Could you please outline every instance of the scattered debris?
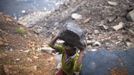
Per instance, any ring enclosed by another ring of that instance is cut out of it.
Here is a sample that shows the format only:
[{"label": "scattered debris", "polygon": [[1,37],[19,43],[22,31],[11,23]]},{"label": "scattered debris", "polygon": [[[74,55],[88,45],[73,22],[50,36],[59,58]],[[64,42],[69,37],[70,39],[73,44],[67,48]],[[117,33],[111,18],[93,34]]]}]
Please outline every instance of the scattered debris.
[{"label": "scattered debris", "polygon": [[124,23],[122,22],[121,21],[118,25],[114,26],[113,25],[113,29],[117,31],[123,28],[124,27]]},{"label": "scattered debris", "polygon": [[97,49],[91,49],[91,51],[97,51]]},{"label": "scattered debris", "polygon": [[8,22],[14,21],[10,18],[8,17],[7,16],[6,21],[10,21]]},{"label": "scattered debris", "polygon": [[37,66],[35,65],[36,66],[32,66],[29,68],[33,71],[37,71]]},{"label": "scattered debris", "polygon": [[134,30],[130,29],[127,29],[129,33],[132,33],[130,34],[134,35]]},{"label": "scattered debris", "polygon": [[17,57],[16,61],[20,61],[19,57],[18,59]]},{"label": "scattered debris", "polygon": [[129,48],[133,47],[133,44],[130,42],[126,42],[126,44]]},{"label": "scattered debris", "polygon": [[36,56],[33,56],[34,59],[38,59],[40,57]]},{"label": "scattered debris", "polygon": [[101,46],[101,43],[97,41],[95,42],[94,42],[93,46]]},{"label": "scattered debris", "polygon": [[116,2],[112,1],[108,1],[108,4],[113,6],[117,6],[119,4]]},{"label": "scattered debris", "polygon": [[52,51],[53,51],[55,50],[50,47],[43,47],[39,49],[41,50],[39,51],[50,53],[51,55]]},{"label": "scattered debris", "polygon": [[95,41],[96,40],[87,40],[87,45],[92,45]]},{"label": "scattered debris", "polygon": [[44,17],[48,16],[51,12],[52,11],[41,12],[37,11],[39,12],[36,12],[29,14],[25,16],[20,17],[18,21],[19,23],[29,28],[32,28],[36,23],[37,22],[39,21]]},{"label": "scattered debris", "polygon": [[130,21],[133,21],[134,23],[134,10],[130,11],[127,15],[127,19]]},{"label": "scattered debris", "polygon": [[54,60],[54,57],[50,57],[50,58],[46,60],[49,62],[50,62]]},{"label": "scattered debris", "polygon": [[8,50],[12,52],[13,50],[13,48],[11,48]]},{"label": "scattered debris", "polygon": [[22,52],[26,53],[30,52],[30,50],[25,50]]},{"label": "scattered debris", "polygon": [[94,30],[95,35],[96,34],[99,34],[101,32],[98,30]]},{"label": "scattered debris", "polygon": [[85,19],[83,23],[87,23],[91,20],[90,16],[89,18]]},{"label": "scattered debris", "polygon": [[107,18],[109,23],[113,22],[117,17],[118,16],[111,16]]},{"label": "scattered debris", "polygon": [[26,10],[22,10],[21,12],[22,14],[26,13]]},{"label": "scattered debris", "polygon": [[109,29],[109,27],[105,25],[103,25],[103,27],[105,30]]},{"label": "scattered debris", "polygon": [[33,60],[32,59],[28,57],[27,59],[29,62],[33,62]]},{"label": "scattered debris", "polygon": [[41,33],[43,29],[42,27],[38,27],[34,29],[34,32],[37,34]]},{"label": "scattered debris", "polygon": [[0,36],[0,46],[5,44],[4,43],[4,42],[2,38]]},{"label": "scattered debris", "polygon": [[73,19],[78,20],[82,19],[82,15],[81,15],[77,13],[73,13],[71,16]]}]

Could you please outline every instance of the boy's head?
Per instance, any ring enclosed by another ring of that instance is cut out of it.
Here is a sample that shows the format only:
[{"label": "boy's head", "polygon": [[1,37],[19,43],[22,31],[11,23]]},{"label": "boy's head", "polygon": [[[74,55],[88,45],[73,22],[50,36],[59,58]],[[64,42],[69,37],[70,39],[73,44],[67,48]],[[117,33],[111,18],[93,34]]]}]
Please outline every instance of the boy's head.
[{"label": "boy's head", "polygon": [[76,48],[66,42],[63,43],[63,44],[65,47],[66,53],[71,56],[75,54],[76,52]]}]

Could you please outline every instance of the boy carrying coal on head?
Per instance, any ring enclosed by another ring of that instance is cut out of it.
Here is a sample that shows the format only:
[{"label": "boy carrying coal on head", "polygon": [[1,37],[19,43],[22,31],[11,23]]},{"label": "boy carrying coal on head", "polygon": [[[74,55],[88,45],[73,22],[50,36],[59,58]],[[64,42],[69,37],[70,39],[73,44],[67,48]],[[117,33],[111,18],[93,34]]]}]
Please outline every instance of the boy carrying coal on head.
[{"label": "boy carrying coal on head", "polygon": [[[61,39],[61,34],[59,34],[55,36],[50,43],[49,46],[55,49],[55,51],[61,53],[62,54],[62,58],[61,65],[62,63],[61,69],[55,74],[58,75],[75,75],[75,73],[79,73],[80,70],[82,65],[81,66],[83,56],[84,54],[84,47],[79,47],[78,49],[78,47],[73,45],[65,39],[63,44],[62,45],[58,45],[54,44],[56,43],[56,40]],[[80,49],[79,54],[77,50],[79,49],[79,51]],[[74,42],[73,40],[72,42]]]}]

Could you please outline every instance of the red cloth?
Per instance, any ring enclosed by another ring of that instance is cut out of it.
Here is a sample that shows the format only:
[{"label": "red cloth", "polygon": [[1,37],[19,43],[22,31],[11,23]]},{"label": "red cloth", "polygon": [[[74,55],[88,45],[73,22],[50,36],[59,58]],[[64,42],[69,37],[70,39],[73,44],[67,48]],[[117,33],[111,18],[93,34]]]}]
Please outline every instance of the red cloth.
[{"label": "red cloth", "polygon": [[66,75],[66,73],[61,69],[55,74],[58,75]]}]

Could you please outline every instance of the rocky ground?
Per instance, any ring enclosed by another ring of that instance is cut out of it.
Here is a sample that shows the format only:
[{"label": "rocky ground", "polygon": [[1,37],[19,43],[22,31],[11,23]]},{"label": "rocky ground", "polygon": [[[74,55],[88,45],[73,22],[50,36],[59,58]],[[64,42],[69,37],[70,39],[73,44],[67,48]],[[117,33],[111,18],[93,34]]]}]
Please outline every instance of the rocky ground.
[{"label": "rocky ground", "polygon": [[[35,22],[34,18],[29,21],[27,21],[27,18],[29,17],[26,16],[20,19],[19,22],[26,25],[26,26],[30,28],[36,33],[42,36],[47,38],[52,36],[56,32],[60,29],[61,29],[63,25],[65,25],[69,23],[74,23],[79,25],[84,29],[87,31],[87,38],[88,48],[92,49],[101,48],[103,47],[112,50],[119,49],[124,50],[128,48],[134,47],[134,25],[134,19],[133,21],[134,15],[134,4],[133,0],[117,0],[119,1],[111,0],[112,1],[106,0],[98,0],[100,1],[92,0],[70,0],[70,2],[68,3],[63,4],[60,9],[55,10],[55,11],[48,14],[43,17],[38,21]],[[41,16],[41,14],[38,15]]]},{"label": "rocky ground", "polygon": [[[125,50],[134,47],[134,1],[132,0],[70,0],[60,6],[60,8],[52,12],[37,12],[21,17],[18,22],[17,24],[12,18],[11,20],[9,16],[4,16],[0,13],[0,46],[1,50],[0,59],[3,62],[0,62],[1,66],[0,65],[2,75],[34,75],[51,75],[55,65],[54,64],[54,59],[52,55],[47,53],[46,52],[46,50],[50,50],[49,49],[46,45],[57,32],[65,25],[70,23],[73,24],[77,24],[86,31],[87,41],[87,47],[91,50],[95,50],[99,48],[105,48],[109,50]],[[40,51],[44,51],[45,49],[45,53]],[[47,52],[51,53],[51,51],[47,51]],[[20,25],[22,24],[23,26]]]}]

